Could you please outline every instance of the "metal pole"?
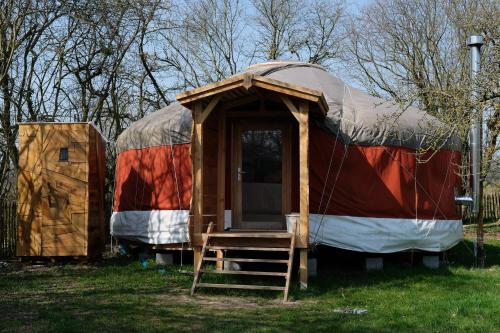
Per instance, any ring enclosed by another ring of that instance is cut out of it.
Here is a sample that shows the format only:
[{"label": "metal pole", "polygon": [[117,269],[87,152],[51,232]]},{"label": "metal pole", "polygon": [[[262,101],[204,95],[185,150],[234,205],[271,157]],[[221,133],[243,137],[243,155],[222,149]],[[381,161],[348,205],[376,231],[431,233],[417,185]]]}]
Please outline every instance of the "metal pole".
[{"label": "metal pole", "polygon": [[[473,202],[472,209],[472,213],[477,225],[477,258],[480,267],[484,267],[485,256],[484,249],[484,237],[482,216],[480,215],[482,191],[481,169],[482,139],[482,111],[474,106],[474,117],[470,132],[470,139],[472,170],[472,196]],[[470,76],[473,87],[471,97],[473,105],[477,105],[479,94],[477,83],[477,77],[480,71],[480,50],[483,43],[483,37],[478,35],[469,36],[467,43],[470,49],[471,59],[471,65]]]},{"label": "metal pole", "polygon": [[[473,199],[472,212],[475,217],[479,213],[480,205],[481,162],[481,143],[482,137],[481,133],[482,117],[480,110],[475,109],[475,118],[472,124],[470,132],[471,161],[472,163],[472,195]],[[471,64],[470,77],[472,82],[475,86],[472,90],[471,98],[473,103],[476,103],[479,93],[475,82],[480,71],[480,49],[483,44],[483,40],[482,36],[476,36],[472,36],[468,39],[467,44],[470,48],[471,60]]]}]

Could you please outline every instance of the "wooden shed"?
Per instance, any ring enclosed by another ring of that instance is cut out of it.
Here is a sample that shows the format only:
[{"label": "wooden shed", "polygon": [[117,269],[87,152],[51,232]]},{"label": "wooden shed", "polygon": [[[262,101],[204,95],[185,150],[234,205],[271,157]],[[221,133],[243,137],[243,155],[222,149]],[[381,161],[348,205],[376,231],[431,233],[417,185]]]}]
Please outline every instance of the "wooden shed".
[{"label": "wooden shed", "polygon": [[91,123],[21,123],[19,127],[18,209],[19,228],[18,233],[17,256],[76,256],[93,257],[103,252],[105,239],[104,208],[105,150],[103,139],[99,131]]}]

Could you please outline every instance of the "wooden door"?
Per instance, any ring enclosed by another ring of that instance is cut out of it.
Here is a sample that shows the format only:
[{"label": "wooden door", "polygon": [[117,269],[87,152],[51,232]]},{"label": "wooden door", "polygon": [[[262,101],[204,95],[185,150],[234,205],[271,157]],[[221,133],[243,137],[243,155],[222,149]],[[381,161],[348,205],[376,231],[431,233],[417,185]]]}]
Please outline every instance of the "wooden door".
[{"label": "wooden door", "polygon": [[291,198],[290,190],[291,182],[291,151],[290,140],[291,125],[284,123],[277,123],[253,121],[242,121],[233,123],[232,158],[232,190],[233,228],[238,229],[250,229],[279,230],[285,228],[285,219],[284,215],[290,212]]},{"label": "wooden door", "polygon": [[61,125],[49,128],[44,132],[43,147],[42,191],[41,203],[42,219],[41,236],[43,256],[87,256],[87,221],[88,211],[87,207],[88,197],[88,159],[87,155],[88,145],[88,125]]}]

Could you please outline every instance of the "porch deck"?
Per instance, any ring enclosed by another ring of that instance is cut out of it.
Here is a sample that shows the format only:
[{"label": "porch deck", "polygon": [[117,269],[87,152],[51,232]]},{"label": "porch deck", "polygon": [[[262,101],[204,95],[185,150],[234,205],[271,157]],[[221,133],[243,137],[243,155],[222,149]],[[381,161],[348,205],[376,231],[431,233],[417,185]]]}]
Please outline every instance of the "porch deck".
[{"label": "porch deck", "polygon": [[[246,289],[277,290],[284,291],[284,300],[287,300],[295,247],[295,227],[294,232],[290,233],[285,230],[276,231],[258,230],[230,230],[222,232],[212,232],[214,224],[210,223],[206,233],[202,233],[203,245],[197,264],[191,292],[192,295],[197,288],[229,288]],[[201,278],[204,273],[215,274],[247,275],[258,276],[272,276],[285,278],[285,286],[258,285],[254,284],[249,285],[227,284],[202,283]],[[273,271],[251,270],[240,270],[224,269],[224,263],[258,263],[273,264]],[[255,257],[255,251],[263,253],[266,252],[282,252],[287,258],[268,258],[262,257],[262,253]],[[204,262],[216,262],[216,269],[207,269],[203,268]],[[249,253],[254,253],[254,255],[246,254],[248,255],[227,256],[227,251],[238,253],[244,252]],[[216,257],[210,257],[206,255],[210,251],[216,251]],[[285,264],[286,271],[279,271],[279,264]]]}]

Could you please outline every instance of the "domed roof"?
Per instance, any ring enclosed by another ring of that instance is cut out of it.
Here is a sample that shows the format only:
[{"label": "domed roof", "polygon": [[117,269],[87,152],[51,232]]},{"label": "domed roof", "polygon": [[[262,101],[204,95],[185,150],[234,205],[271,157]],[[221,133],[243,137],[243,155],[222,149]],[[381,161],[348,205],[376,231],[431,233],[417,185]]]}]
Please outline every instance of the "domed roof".
[{"label": "domed roof", "polygon": [[[411,148],[427,147],[429,138],[436,129],[446,127],[439,120],[423,111],[413,107],[403,108],[399,104],[372,96],[358,89],[349,86],[319,65],[297,62],[274,61],[252,65],[243,72],[266,77],[316,90],[323,92],[324,96],[329,108],[327,117],[317,123],[332,134],[341,138],[347,144],[401,146]],[[118,152],[129,149],[135,149],[164,144],[190,143],[192,117],[190,111],[176,102],[135,122],[119,136],[117,144]],[[453,135],[449,135],[442,144],[442,148],[460,150],[460,142],[457,136]]]},{"label": "domed roof", "polygon": [[[390,145],[414,148],[424,147],[428,144],[426,139],[438,128],[446,127],[438,119],[414,107],[403,108],[400,104],[372,96],[365,92],[347,85],[341,80],[330,73],[324,68],[318,65],[299,62],[283,62],[268,62],[250,66],[246,71],[258,75],[266,76],[273,79],[322,91],[329,107],[327,118],[323,125],[336,134],[342,137],[345,143],[349,143],[365,145]],[[443,146],[452,149],[460,149],[460,142],[457,136],[450,134]]]}]

